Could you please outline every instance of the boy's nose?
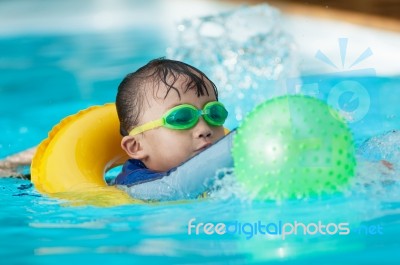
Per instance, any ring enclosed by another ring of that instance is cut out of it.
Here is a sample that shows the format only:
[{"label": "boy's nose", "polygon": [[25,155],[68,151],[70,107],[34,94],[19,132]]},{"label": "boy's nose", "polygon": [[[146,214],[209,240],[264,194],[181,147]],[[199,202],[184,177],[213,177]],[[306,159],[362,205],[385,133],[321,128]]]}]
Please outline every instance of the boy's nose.
[{"label": "boy's nose", "polygon": [[211,137],[213,132],[209,125],[204,121],[203,117],[200,117],[199,120],[194,129],[194,134],[195,138],[207,138]]}]

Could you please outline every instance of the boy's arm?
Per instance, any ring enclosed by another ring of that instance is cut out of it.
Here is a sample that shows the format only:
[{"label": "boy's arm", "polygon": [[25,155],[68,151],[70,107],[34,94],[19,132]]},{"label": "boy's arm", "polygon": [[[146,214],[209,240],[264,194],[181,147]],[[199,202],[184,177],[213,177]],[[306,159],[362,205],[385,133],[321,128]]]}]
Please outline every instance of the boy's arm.
[{"label": "boy's arm", "polygon": [[0,160],[0,177],[24,177],[24,176],[21,171],[22,167],[30,165],[33,157],[36,151],[37,146],[7,157],[2,160]]}]

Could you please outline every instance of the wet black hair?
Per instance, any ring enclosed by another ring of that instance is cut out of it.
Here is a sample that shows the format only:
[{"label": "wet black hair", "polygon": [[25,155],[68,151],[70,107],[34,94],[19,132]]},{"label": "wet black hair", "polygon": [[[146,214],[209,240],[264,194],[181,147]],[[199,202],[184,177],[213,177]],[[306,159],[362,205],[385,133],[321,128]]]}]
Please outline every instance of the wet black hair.
[{"label": "wet black hair", "polygon": [[[184,94],[190,90],[195,90],[197,97],[209,95],[206,83],[208,81],[211,85],[214,91],[217,101],[218,99],[218,92],[214,83],[201,71],[194,67],[183,62],[162,58],[151,60],[151,61],[136,71],[129,74],[123,79],[118,88],[118,92],[116,98],[116,103],[117,111],[120,123],[120,132],[122,136],[128,135],[130,130],[137,126],[145,98],[145,90],[146,84],[153,82],[153,87],[159,87],[161,81],[167,89],[164,99],[167,97],[169,92],[173,89],[181,99],[180,89],[174,86],[177,80],[182,76],[186,78]],[[156,93],[153,90],[153,95]]]}]

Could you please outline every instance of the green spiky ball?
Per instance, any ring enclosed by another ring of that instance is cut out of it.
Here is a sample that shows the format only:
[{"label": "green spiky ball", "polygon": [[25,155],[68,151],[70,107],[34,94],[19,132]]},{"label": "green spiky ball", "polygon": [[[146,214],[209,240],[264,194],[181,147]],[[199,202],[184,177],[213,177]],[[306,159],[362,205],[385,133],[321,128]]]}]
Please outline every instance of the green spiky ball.
[{"label": "green spiky ball", "polygon": [[317,194],[332,193],[337,191],[342,187],[348,184],[350,178],[354,176],[356,163],[352,135],[343,118],[334,110],[325,103],[314,98],[298,95],[280,97],[267,101],[256,107],[246,118],[243,123],[238,129],[234,141],[233,156],[237,180],[252,194],[259,199],[277,199],[302,198]]}]

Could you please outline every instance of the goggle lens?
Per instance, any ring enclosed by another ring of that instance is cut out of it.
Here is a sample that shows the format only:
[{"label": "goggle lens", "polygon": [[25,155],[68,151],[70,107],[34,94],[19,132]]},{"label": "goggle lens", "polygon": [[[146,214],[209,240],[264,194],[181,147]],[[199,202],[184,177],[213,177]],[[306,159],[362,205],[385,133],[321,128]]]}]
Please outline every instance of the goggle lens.
[{"label": "goggle lens", "polygon": [[206,112],[204,116],[205,119],[209,124],[217,126],[222,126],[224,123],[228,115],[228,113],[224,106],[221,104],[213,104],[208,107],[206,105],[205,112]]},{"label": "goggle lens", "polygon": [[173,111],[171,113],[167,115],[165,119],[167,125],[168,124],[171,128],[178,129],[184,129],[189,128],[194,125],[196,121],[198,116],[197,111],[198,113],[197,109],[186,106],[188,107],[183,107]]}]

